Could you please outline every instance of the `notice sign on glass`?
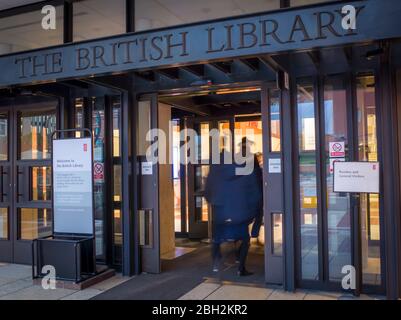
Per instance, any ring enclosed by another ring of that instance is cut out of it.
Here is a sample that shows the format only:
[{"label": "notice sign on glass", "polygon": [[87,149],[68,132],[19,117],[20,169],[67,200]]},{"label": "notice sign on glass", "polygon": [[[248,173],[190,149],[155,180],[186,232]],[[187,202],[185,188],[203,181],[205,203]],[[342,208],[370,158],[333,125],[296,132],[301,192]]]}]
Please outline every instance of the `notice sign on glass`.
[{"label": "notice sign on glass", "polygon": [[92,176],[92,142],[91,138],[85,138],[83,139],[67,139],[53,140],[53,188],[54,232],[59,233],[93,235],[93,204],[92,185],[93,181]]},{"label": "notice sign on glass", "polygon": [[334,162],[334,192],[339,193],[380,193],[380,170],[378,162]]}]

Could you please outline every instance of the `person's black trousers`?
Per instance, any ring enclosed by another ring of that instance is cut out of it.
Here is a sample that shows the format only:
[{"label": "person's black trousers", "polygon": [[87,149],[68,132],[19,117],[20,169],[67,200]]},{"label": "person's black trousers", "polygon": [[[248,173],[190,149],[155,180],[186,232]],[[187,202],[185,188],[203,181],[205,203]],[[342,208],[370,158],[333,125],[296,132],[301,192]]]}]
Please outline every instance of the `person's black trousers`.
[{"label": "person's black trousers", "polygon": [[241,244],[238,250],[237,257],[239,261],[239,270],[240,272],[245,271],[246,267],[245,266],[248,253],[250,245],[250,238],[241,240]]},{"label": "person's black trousers", "polygon": [[[241,243],[239,247],[236,251],[236,257],[239,262],[239,266],[238,270],[242,272],[246,269],[245,264],[246,266],[246,261],[250,245],[250,240],[249,238],[247,239],[241,240],[240,239]],[[214,242],[212,246],[212,254],[213,262],[214,266],[217,266],[221,258],[220,243],[216,242]]]}]

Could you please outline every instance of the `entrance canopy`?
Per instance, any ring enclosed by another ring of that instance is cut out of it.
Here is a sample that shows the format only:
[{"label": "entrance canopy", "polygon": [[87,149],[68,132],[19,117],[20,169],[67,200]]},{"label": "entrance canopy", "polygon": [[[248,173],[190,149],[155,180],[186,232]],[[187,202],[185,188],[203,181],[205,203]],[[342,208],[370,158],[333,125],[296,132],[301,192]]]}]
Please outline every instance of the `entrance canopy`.
[{"label": "entrance canopy", "polygon": [[[376,40],[396,38],[401,36],[401,31],[398,27],[398,21],[401,14],[401,3],[397,0],[371,0],[342,2],[327,5],[306,7],[302,9],[288,9],[230,19],[226,19],[141,33],[125,34],[120,36],[92,41],[72,44],[0,57],[0,87],[82,77],[91,77],[96,75],[170,67],[178,64],[183,65],[241,57],[251,57],[298,50],[304,50],[357,43],[370,43]],[[344,28],[343,20],[347,17],[342,13],[343,5],[353,5],[356,10],[356,29]]]}]

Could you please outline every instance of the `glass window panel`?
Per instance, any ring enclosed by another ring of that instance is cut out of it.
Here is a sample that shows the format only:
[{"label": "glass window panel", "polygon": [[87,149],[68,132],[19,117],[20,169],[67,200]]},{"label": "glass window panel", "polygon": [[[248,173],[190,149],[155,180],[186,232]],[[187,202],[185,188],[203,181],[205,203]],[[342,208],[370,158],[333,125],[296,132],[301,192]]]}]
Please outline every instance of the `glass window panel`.
[{"label": "glass window panel", "polygon": [[236,1],[228,0],[205,0],[201,1],[193,0],[137,0],[135,10],[136,30],[139,31],[196,22],[203,21],[225,17],[229,17],[252,13],[261,12],[280,8],[280,0],[240,0]]},{"label": "glass window panel", "polygon": [[181,185],[180,172],[181,168],[180,163],[180,159],[181,155],[180,150],[181,143],[180,138],[180,120],[173,120],[173,140],[172,144],[173,152],[173,172],[174,194],[174,205],[175,227],[175,232],[182,232],[181,202]]},{"label": "glass window panel", "polygon": [[232,136],[230,128],[230,122],[228,121],[219,121],[218,125],[220,141],[220,152],[224,151],[231,152],[232,148]]},{"label": "glass window panel", "polygon": [[207,178],[209,174],[210,167],[205,165],[201,165],[203,166],[196,166],[195,169],[195,192],[200,192],[204,191]]},{"label": "glass window panel", "polygon": [[[363,284],[376,285],[381,285],[381,243],[380,226],[380,196],[375,194],[361,194],[360,199],[361,230],[362,244],[362,266]],[[365,76],[357,78],[357,97],[358,119],[358,133],[359,161],[378,161],[377,125],[376,122],[376,103],[375,80],[374,76]]]},{"label": "glass window panel", "polygon": [[83,1],[79,1],[74,3],[73,17],[74,21],[74,41],[80,41],[97,38],[126,33],[126,27],[125,0],[85,0]]},{"label": "glass window panel", "polygon": [[56,6],[56,29],[45,30],[42,26],[42,20],[44,16],[41,12],[41,9],[26,13],[0,18],[0,55],[39,48],[62,44],[63,42],[63,6]]},{"label": "glass window panel", "polygon": [[119,157],[121,156],[120,143],[121,119],[120,98],[115,98],[113,102],[113,156],[115,157]]},{"label": "glass window panel", "polygon": [[207,202],[204,197],[198,196],[196,196],[195,199],[195,215],[196,221],[207,222],[209,219],[209,207]]},{"label": "glass window panel", "polygon": [[30,171],[31,171],[31,184],[32,182],[31,190],[31,201],[51,201],[51,189],[52,189],[51,185],[52,181],[51,176],[51,167],[32,167]]},{"label": "glass window panel", "polygon": [[300,229],[301,251],[301,265],[302,279],[311,280],[318,280],[319,276],[318,224],[318,208],[317,185],[315,130],[315,119],[314,90],[313,85],[307,83],[298,85],[297,100],[298,126],[299,148],[299,161],[300,213]]},{"label": "glass window panel", "polygon": [[210,124],[208,123],[199,123],[201,124],[196,124],[194,125],[194,129],[197,133],[196,140],[196,146],[197,158],[198,160],[203,162],[208,163],[210,158],[210,134],[209,136],[210,128]]},{"label": "glass window panel", "polygon": [[18,220],[19,224],[19,233],[18,238],[22,240],[31,240],[43,237],[51,236],[52,232],[52,220],[51,209],[47,209],[45,208],[41,209],[33,208],[23,208],[19,210]]},{"label": "glass window panel", "polygon": [[[352,264],[351,251],[351,213],[350,194],[334,193],[333,189],[334,183],[334,171],[333,161],[345,161],[348,156],[347,108],[346,85],[344,81],[340,78],[329,78],[325,80],[324,95],[325,132],[326,164],[327,202],[328,245],[329,265],[329,277],[331,281],[340,281],[344,276],[341,271],[344,266]],[[335,143],[337,142],[345,144],[346,155],[340,158],[330,157],[330,143]]]},{"label": "glass window panel", "polygon": [[273,255],[282,256],[283,252],[283,214],[279,213],[273,213],[272,215],[273,243],[272,250],[273,248]]},{"label": "glass window panel", "polygon": [[[82,129],[85,127],[84,122],[84,112],[83,99],[81,98],[75,100],[75,128],[78,129]],[[80,138],[82,136],[82,132],[76,132],[76,138]]]},{"label": "glass window panel", "polygon": [[281,121],[280,98],[280,90],[274,90],[270,92],[270,144],[271,152],[281,152]]},{"label": "glass window panel", "polygon": [[240,152],[241,141],[245,136],[251,143],[251,152],[255,154],[263,152],[263,140],[262,123],[260,120],[250,121],[238,121],[238,118],[235,123],[235,144],[236,152]]},{"label": "glass window panel", "polygon": [[137,134],[137,152],[138,156],[145,156],[147,150],[151,144],[146,138],[147,133],[151,130],[151,117],[150,113],[151,107],[151,102],[147,100],[145,101],[138,101],[138,111]]},{"label": "glass window panel", "polygon": [[104,173],[105,163],[105,102],[103,97],[101,98],[92,98],[92,108],[93,106],[92,117],[93,143],[94,149],[94,166],[103,166],[103,174],[94,175],[94,194],[95,216],[96,240],[96,254],[99,259],[104,259],[105,249],[104,227],[105,221],[105,196],[106,198],[105,189],[106,190]]},{"label": "glass window panel", "polygon": [[292,5],[290,6],[299,6],[315,4],[327,2],[334,1],[332,0],[291,0],[290,4]]},{"label": "glass window panel", "polygon": [[19,137],[19,148],[20,146],[19,157],[20,160],[30,160],[51,159],[51,137],[56,128],[56,117],[55,112],[43,113],[45,112],[20,112],[19,117],[20,130]]},{"label": "glass window panel", "polygon": [[121,202],[122,198],[121,181],[122,173],[122,169],[121,165],[114,165],[113,168],[114,168],[113,183],[114,198],[114,202]]},{"label": "glass window panel", "polygon": [[113,211],[114,223],[114,241],[115,245],[122,245],[122,222],[121,211],[120,209],[116,209]]},{"label": "glass window panel", "polygon": [[0,161],[7,161],[8,159],[8,115],[6,114],[0,114]]},{"label": "glass window panel", "polygon": [[8,208],[0,208],[0,239],[8,239]]}]

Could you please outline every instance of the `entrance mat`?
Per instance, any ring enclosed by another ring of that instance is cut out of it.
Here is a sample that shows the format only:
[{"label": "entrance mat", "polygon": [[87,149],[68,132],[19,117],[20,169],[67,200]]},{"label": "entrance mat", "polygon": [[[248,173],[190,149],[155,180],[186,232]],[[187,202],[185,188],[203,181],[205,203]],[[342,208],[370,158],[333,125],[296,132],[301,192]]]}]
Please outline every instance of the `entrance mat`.
[{"label": "entrance mat", "polygon": [[209,246],[198,248],[198,249],[173,260],[168,260],[162,261],[162,274],[143,274],[132,279],[93,298],[95,300],[177,300],[207,279],[216,278],[221,281],[264,284],[264,278],[263,255],[253,253],[251,249],[247,265],[250,271],[256,273],[250,277],[241,278],[236,275],[236,270],[235,259],[230,250],[223,250],[223,267],[218,274],[212,272],[211,250]]}]

